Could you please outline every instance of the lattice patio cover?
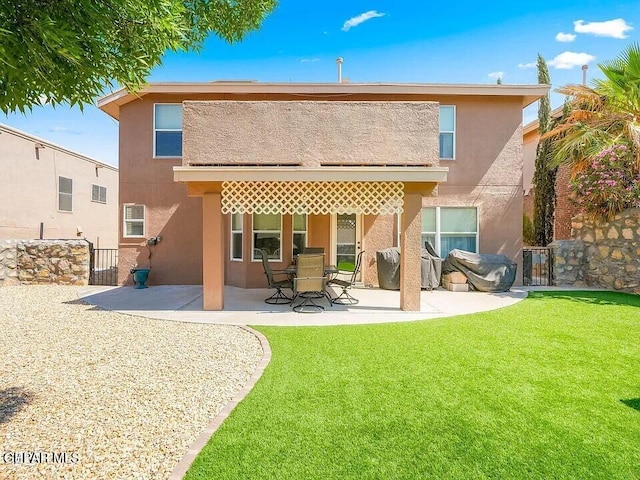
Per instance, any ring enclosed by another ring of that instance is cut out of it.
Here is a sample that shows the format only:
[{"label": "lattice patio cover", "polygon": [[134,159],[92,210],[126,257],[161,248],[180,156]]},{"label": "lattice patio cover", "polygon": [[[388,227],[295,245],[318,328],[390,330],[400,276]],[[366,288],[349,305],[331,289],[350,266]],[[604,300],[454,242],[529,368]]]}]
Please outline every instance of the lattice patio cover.
[{"label": "lattice patio cover", "polygon": [[227,181],[222,183],[222,213],[305,214],[344,214],[348,213],[365,214],[389,214],[402,213],[403,201],[403,182],[393,182],[286,181]]}]

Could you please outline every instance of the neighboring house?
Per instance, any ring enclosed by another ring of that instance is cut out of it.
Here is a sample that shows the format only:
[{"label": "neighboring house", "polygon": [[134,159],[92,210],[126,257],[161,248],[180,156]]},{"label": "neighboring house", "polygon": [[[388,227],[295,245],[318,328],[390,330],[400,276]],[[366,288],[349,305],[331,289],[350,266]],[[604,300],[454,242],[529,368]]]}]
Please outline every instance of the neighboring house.
[{"label": "neighboring house", "polygon": [[0,125],[0,168],[2,172],[2,187],[3,199],[0,203],[0,239],[35,239],[40,238],[55,239],[85,238],[94,244],[94,248],[118,248],[118,169],[44,140],[4,125]]},{"label": "neighboring house", "polygon": [[286,267],[304,246],[324,246],[329,263],[349,266],[361,249],[365,251],[361,280],[366,284],[377,284],[376,250],[401,245],[401,309],[420,309],[420,249],[428,239],[444,257],[452,248],[506,255],[521,264],[522,240],[522,109],[549,91],[545,85],[314,84],[234,82],[150,84],[134,95],[122,89],[99,100],[99,107],[120,122],[120,198],[121,204],[120,283],[130,282],[127,273],[132,266],[152,267],[150,284],[204,284],[204,309],[223,309],[224,284],[247,288],[267,286],[257,248],[266,248],[275,269]]},{"label": "neighboring house", "polygon": [[[556,177],[555,187],[556,191],[556,204],[554,218],[554,240],[571,239],[571,219],[581,211],[570,201],[570,168],[564,164],[559,166]],[[536,152],[540,137],[538,129],[539,125],[538,120],[534,120],[523,127],[523,150],[524,154],[523,177],[524,199],[524,212],[533,222],[534,214],[534,197],[533,180],[535,168]],[[553,117],[562,115],[563,107],[558,107],[551,112]]]}]

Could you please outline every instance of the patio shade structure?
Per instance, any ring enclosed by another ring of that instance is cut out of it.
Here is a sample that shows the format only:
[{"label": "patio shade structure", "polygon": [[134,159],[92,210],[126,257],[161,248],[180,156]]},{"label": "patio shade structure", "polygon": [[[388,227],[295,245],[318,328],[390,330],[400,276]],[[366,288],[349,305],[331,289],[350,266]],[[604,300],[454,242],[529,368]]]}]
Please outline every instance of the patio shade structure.
[{"label": "patio shade structure", "polygon": [[223,223],[225,213],[330,214],[334,213],[399,214],[401,218],[400,230],[401,262],[400,309],[417,312],[420,308],[420,269],[414,266],[420,264],[422,196],[431,195],[439,183],[446,181],[448,168],[433,166],[324,166],[319,167],[275,166],[250,167],[242,166],[183,166],[174,167],[174,181],[187,184],[189,195],[203,198],[203,302],[205,310],[222,310],[224,306],[224,254]]}]

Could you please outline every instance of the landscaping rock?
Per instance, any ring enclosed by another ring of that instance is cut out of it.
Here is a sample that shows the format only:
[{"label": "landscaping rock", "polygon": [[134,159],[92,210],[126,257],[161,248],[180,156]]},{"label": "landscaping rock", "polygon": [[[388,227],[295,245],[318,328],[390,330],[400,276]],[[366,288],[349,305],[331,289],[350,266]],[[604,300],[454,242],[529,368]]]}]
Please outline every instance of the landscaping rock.
[{"label": "landscaping rock", "polygon": [[0,435],[3,453],[31,451],[77,454],[77,463],[12,464],[0,461],[0,479],[166,479],[197,437],[251,376],[263,354],[260,343],[254,335],[239,327],[154,320],[99,310],[78,300],[77,288],[47,285],[0,288],[0,356],[2,363],[0,370]]}]

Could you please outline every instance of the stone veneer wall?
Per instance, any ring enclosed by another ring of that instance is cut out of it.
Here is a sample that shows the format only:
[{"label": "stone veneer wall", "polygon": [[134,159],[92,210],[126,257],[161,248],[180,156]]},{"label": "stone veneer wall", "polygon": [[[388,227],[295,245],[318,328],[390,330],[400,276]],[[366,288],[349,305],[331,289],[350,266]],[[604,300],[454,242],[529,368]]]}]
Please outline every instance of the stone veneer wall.
[{"label": "stone veneer wall", "polygon": [[559,286],[568,285],[578,287],[586,287],[585,276],[587,259],[585,251],[585,244],[579,240],[557,240],[548,246],[553,248],[554,261],[553,270],[553,284]]},{"label": "stone veneer wall", "polygon": [[626,210],[617,215],[609,222],[591,219],[581,213],[572,220],[572,236],[575,240],[557,241],[552,244],[555,256],[554,277],[556,285],[589,286],[640,294],[640,208]]},{"label": "stone veneer wall", "polygon": [[89,244],[86,240],[1,240],[0,245],[0,285],[37,284],[88,285],[90,272],[89,261],[90,257]]}]

